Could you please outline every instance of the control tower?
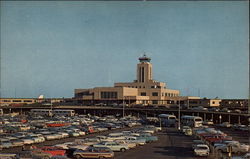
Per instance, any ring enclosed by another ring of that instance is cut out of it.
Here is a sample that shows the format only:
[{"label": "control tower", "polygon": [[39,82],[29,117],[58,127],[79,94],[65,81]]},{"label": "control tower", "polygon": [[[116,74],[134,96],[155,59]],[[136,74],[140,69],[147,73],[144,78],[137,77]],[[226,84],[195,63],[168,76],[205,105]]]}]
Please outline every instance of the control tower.
[{"label": "control tower", "polygon": [[140,63],[137,64],[137,82],[142,83],[147,83],[152,80],[152,64],[150,63],[151,59],[152,58],[147,57],[145,53],[143,56],[139,58]]}]

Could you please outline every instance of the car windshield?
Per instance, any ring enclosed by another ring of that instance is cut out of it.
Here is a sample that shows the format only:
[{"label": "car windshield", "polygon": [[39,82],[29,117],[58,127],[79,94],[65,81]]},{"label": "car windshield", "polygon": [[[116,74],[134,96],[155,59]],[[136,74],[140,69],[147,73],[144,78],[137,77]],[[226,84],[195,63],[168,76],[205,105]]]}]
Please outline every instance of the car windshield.
[{"label": "car windshield", "polygon": [[195,121],[203,121],[200,119],[195,119]]},{"label": "car windshield", "polygon": [[207,147],[203,146],[198,146],[197,149],[202,150],[207,150]]}]

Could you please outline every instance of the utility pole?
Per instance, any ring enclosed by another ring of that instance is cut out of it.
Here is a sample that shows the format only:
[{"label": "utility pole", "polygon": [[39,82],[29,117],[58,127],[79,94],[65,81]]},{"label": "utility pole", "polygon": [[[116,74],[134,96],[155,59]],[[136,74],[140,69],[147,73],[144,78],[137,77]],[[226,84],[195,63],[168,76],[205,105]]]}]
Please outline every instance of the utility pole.
[{"label": "utility pole", "polygon": [[178,116],[178,130],[180,130],[180,100],[179,98],[179,103]]},{"label": "utility pole", "polygon": [[52,104],[52,97],[50,100],[50,104],[51,108],[50,106],[51,115],[50,113],[51,119],[53,115],[52,110],[53,105]]},{"label": "utility pole", "polygon": [[124,100],[124,96],[123,98],[123,118],[125,115],[125,107]]}]

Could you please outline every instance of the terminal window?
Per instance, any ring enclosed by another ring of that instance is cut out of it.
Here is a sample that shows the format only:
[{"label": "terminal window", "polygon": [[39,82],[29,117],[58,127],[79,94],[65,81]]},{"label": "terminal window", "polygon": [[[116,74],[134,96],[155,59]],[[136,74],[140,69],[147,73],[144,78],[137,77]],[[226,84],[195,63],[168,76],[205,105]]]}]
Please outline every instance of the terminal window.
[{"label": "terminal window", "polygon": [[13,100],[13,102],[21,102],[21,100]]},{"label": "terminal window", "polygon": [[152,96],[158,96],[158,92],[154,92],[153,91]]},{"label": "terminal window", "polygon": [[101,92],[101,98],[107,98],[105,99],[110,98],[117,98],[117,92]]},{"label": "terminal window", "polygon": [[32,100],[24,100],[24,102],[32,102]]},{"label": "terminal window", "polygon": [[157,100],[153,100],[152,103],[153,104],[158,104],[158,101]]}]

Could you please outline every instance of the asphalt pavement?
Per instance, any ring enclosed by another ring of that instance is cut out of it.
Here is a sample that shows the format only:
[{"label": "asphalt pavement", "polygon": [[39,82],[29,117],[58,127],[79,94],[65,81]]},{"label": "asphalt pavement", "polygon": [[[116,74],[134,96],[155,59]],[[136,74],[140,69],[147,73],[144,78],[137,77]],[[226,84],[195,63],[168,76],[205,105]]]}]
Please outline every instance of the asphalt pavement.
[{"label": "asphalt pavement", "polygon": [[[186,136],[175,128],[164,128],[162,131],[155,134],[154,135],[158,136],[158,141],[150,143],[145,144],[147,145],[137,147],[133,149],[128,150],[125,152],[115,152],[115,159],[195,159],[206,158],[210,159],[214,158],[214,157],[210,155],[209,157],[200,157],[194,156],[191,146],[192,146],[192,141],[195,139],[191,136]],[[40,144],[35,145],[37,146],[52,145],[61,143],[66,142],[72,141],[76,138],[66,138],[68,139],[50,141]],[[122,130],[128,130],[132,128],[126,128],[124,129],[116,130],[93,134],[82,137],[81,138],[89,137],[93,137],[97,135],[103,135],[107,134],[111,132],[118,132]],[[0,152],[4,153],[8,152],[9,153],[17,153],[21,151],[20,147],[16,148],[8,149],[4,150],[0,151]]]},{"label": "asphalt pavement", "polygon": [[168,129],[163,129],[163,131],[158,133],[157,134],[159,140],[156,142],[150,143],[140,147],[136,147],[135,149],[129,150],[123,153],[119,152],[115,154],[115,159],[190,159],[209,158],[213,158],[212,156],[206,157],[200,157],[194,156],[191,146],[192,145],[193,137],[189,136],[186,136],[178,131],[177,129],[173,128],[166,128]]}]

